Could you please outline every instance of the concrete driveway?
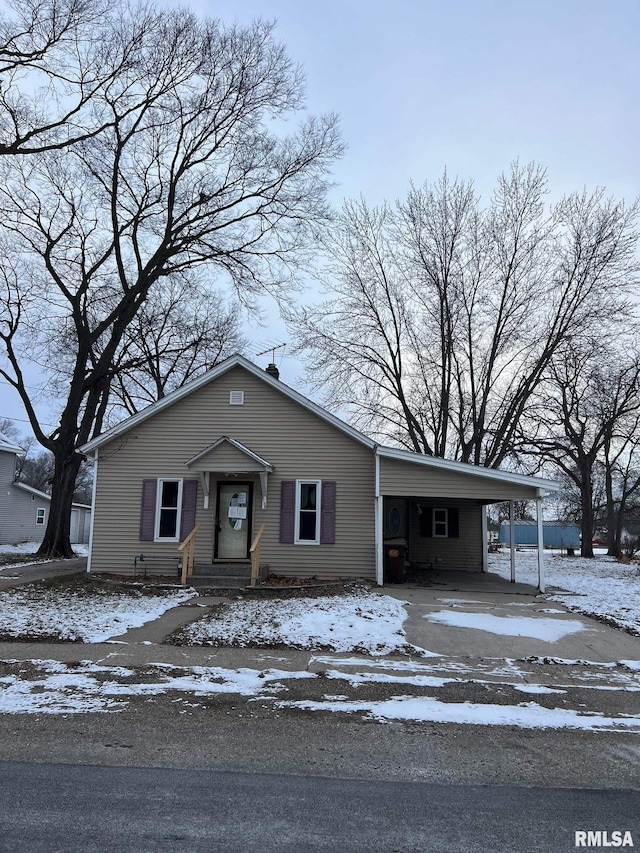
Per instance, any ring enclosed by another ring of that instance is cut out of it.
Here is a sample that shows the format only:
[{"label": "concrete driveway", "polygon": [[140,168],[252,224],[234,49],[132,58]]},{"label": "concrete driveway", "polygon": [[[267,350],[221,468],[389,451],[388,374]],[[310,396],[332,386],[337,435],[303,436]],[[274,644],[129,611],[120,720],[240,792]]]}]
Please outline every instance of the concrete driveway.
[{"label": "concrete driveway", "polygon": [[532,656],[601,662],[640,659],[640,639],[589,617],[568,611],[562,604],[550,601],[533,587],[525,584],[513,584],[494,574],[474,574],[461,572],[441,573],[432,578],[430,587],[409,584],[384,587],[384,593],[408,603],[408,618],[404,624],[408,641],[417,646],[442,655],[482,658],[524,658]]},{"label": "concrete driveway", "polygon": [[78,557],[73,559],[51,561],[13,566],[9,564],[0,566],[0,590],[6,589],[28,583],[49,578],[86,572],[87,557]]}]

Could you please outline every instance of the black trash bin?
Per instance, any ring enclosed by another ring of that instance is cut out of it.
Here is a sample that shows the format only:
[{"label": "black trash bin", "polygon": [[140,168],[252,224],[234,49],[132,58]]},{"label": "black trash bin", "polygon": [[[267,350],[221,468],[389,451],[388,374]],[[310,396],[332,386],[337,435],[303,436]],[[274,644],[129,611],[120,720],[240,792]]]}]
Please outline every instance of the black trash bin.
[{"label": "black trash bin", "polygon": [[384,579],[386,583],[399,584],[404,582],[406,554],[407,548],[405,544],[393,542],[386,542],[384,548]]}]

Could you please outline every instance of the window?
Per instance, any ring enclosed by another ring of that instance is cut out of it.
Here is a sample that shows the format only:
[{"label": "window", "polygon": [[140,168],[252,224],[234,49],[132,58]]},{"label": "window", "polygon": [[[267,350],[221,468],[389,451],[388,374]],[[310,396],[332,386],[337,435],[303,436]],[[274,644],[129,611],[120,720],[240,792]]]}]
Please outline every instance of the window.
[{"label": "window", "polygon": [[295,534],[295,544],[320,544],[321,492],[321,481],[309,481],[297,480],[296,485]]},{"label": "window", "polygon": [[182,490],[183,484],[182,480],[168,480],[158,479],[155,530],[154,540],[179,541],[180,516],[182,503]]},{"label": "window", "polygon": [[448,510],[445,508],[435,508],[433,511],[433,537],[446,538],[448,537]]},{"label": "window", "polygon": [[37,508],[36,513],[36,525],[45,525],[45,518],[46,512],[45,508]]},{"label": "window", "polygon": [[460,531],[460,511],[458,507],[436,508],[432,508],[421,504],[419,518],[419,536],[429,538],[433,537],[436,538],[458,539]]}]

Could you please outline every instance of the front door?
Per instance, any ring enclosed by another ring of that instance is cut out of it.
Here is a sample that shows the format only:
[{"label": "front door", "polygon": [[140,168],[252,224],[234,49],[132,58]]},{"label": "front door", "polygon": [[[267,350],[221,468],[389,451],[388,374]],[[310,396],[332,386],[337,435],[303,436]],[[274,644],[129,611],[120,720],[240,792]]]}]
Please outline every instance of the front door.
[{"label": "front door", "polygon": [[217,499],[216,536],[214,558],[228,560],[249,558],[252,497],[252,483],[228,483],[218,482]]}]

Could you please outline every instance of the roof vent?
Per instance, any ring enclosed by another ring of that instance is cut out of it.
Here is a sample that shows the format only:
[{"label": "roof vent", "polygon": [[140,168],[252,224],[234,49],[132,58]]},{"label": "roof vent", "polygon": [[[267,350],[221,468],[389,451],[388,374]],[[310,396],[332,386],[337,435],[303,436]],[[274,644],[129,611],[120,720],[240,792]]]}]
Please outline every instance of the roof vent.
[{"label": "roof vent", "polygon": [[266,367],[266,372],[275,379],[279,379],[279,370],[275,363],[271,363]]},{"label": "roof vent", "polygon": [[232,390],[229,394],[229,405],[244,405],[244,391],[238,390]]}]

